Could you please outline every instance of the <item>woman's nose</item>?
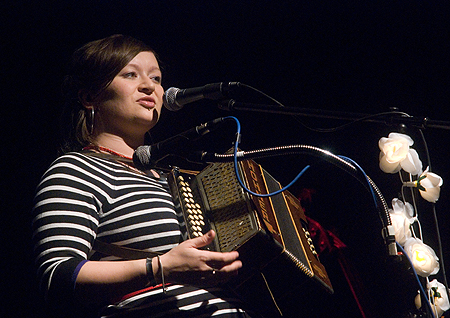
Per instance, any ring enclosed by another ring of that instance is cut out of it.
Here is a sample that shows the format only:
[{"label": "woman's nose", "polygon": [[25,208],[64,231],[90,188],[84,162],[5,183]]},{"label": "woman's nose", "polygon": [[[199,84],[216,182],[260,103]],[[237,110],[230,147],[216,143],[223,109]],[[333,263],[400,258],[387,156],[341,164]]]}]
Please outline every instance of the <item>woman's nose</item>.
[{"label": "woman's nose", "polygon": [[151,78],[145,77],[138,87],[139,91],[143,92],[147,94],[151,94],[155,89],[155,84]]}]

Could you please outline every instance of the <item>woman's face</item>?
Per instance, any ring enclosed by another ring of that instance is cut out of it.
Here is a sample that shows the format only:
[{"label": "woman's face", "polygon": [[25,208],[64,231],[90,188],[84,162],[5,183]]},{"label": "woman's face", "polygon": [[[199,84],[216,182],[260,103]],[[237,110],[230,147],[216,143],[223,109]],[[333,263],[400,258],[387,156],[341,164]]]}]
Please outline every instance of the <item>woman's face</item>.
[{"label": "woman's face", "polygon": [[129,137],[141,137],[156,124],[159,118],[162,106],[162,100],[164,91],[161,85],[161,72],[155,55],[151,52],[144,51],[138,54],[117,74],[106,90],[101,96],[95,108],[95,128],[98,133],[104,132],[126,138]]}]

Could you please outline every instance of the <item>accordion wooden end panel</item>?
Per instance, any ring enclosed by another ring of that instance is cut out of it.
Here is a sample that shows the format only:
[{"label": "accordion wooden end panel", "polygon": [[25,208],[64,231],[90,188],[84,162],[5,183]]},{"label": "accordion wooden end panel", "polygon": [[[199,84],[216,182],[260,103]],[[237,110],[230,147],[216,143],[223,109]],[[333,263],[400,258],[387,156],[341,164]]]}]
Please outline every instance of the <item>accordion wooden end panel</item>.
[{"label": "accordion wooden end panel", "polygon": [[[270,290],[272,298],[277,301],[290,296],[295,290],[300,291],[305,289],[310,292],[317,288],[333,293],[333,289],[324,266],[321,264],[309,233],[307,220],[297,198],[287,191],[270,197],[262,197],[251,195],[243,190],[236,177],[233,163],[215,163],[209,165],[199,173],[185,172],[175,167],[169,177],[169,183],[176,208],[184,217],[183,229],[187,238],[197,237],[214,228],[216,234],[215,240],[207,249],[224,252],[237,250],[243,263],[243,267],[236,278],[229,285],[238,292],[246,293],[253,288],[251,285],[262,278],[265,284]],[[243,182],[253,193],[266,194],[281,189],[281,185],[266,171],[252,160],[246,160],[239,163],[239,170]]]}]

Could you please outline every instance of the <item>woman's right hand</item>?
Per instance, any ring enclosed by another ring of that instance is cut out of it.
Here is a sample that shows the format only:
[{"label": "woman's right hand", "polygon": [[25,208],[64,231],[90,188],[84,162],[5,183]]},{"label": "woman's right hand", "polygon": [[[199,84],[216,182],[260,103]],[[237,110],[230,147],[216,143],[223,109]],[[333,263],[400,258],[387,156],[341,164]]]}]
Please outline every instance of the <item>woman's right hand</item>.
[{"label": "woman's right hand", "polygon": [[[237,251],[227,252],[215,252],[198,249],[212,243],[216,233],[212,230],[202,236],[197,238],[186,240],[165,254],[159,257],[160,259],[166,283],[176,283],[189,284],[199,286],[213,286],[225,282],[238,273],[238,269],[242,267],[242,263],[238,259],[239,255]],[[161,283],[161,273],[157,258],[153,258],[152,264],[154,271],[154,276],[157,282]]]}]

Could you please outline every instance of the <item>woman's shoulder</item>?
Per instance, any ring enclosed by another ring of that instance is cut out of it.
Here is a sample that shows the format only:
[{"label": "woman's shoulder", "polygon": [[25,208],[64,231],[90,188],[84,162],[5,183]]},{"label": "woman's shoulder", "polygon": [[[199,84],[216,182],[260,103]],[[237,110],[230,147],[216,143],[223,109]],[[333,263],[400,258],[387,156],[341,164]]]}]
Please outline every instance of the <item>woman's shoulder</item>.
[{"label": "woman's shoulder", "polygon": [[74,164],[79,166],[97,164],[101,163],[106,164],[112,166],[121,166],[109,156],[103,156],[97,153],[89,151],[83,151],[69,152],[61,155],[57,158],[55,160],[52,165],[64,163],[69,163]]},{"label": "woman's shoulder", "polygon": [[47,173],[66,173],[71,174],[75,172],[79,174],[82,174],[87,172],[96,174],[107,171],[111,173],[116,170],[121,168],[120,164],[106,158],[100,158],[95,156],[91,156],[89,153],[82,151],[79,152],[70,152],[63,154],[58,157],[51,163],[49,169],[48,167]]}]

